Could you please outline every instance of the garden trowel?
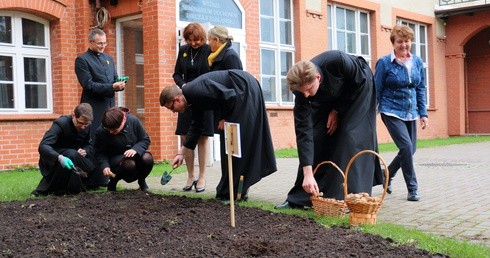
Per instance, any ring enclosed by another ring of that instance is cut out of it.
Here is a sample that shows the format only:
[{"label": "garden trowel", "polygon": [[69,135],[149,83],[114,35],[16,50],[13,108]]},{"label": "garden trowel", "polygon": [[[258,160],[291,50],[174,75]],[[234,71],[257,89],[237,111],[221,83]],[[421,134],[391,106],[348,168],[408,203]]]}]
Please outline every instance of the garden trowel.
[{"label": "garden trowel", "polygon": [[173,169],[169,172],[165,171],[162,176],[161,179],[161,185],[166,185],[172,178],[171,174],[175,169],[176,168],[171,168]]},{"label": "garden trowel", "polygon": [[77,166],[73,166],[72,171],[82,177],[87,178],[88,176],[88,174],[84,171],[78,167]]}]

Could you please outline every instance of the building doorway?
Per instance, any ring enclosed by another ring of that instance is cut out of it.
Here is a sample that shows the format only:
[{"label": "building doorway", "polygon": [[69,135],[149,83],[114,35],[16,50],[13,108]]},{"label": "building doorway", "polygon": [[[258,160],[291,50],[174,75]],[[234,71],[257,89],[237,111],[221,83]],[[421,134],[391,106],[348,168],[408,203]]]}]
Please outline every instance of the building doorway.
[{"label": "building doorway", "polygon": [[490,38],[490,28],[486,28],[476,34],[465,44],[464,51],[466,54],[465,60],[466,88],[466,133],[473,134],[486,134],[490,133],[490,102],[488,101],[490,98],[490,92],[488,89],[488,83],[490,80],[490,73],[488,73],[488,67],[490,67],[490,43],[488,39]]},{"label": "building doorway", "polygon": [[126,87],[124,91],[118,93],[118,98],[117,105],[128,107],[131,113],[139,118],[144,125],[145,120],[144,81],[144,66],[142,17],[139,15],[119,19],[116,23],[116,30],[117,40],[116,44],[117,58],[117,70],[119,76],[128,76],[129,78],[126,83]]}]

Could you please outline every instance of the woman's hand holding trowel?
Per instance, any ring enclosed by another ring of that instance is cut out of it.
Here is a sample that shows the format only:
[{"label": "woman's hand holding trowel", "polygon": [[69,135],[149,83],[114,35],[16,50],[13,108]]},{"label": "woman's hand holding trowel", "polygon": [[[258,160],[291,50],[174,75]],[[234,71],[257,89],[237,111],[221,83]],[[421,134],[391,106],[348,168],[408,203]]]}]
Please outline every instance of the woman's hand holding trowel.
[{"label": "woman's hand holding trowel", "polygon": [[185,154],[188,148],[182,146],[178,152],[177,153],[175,157],[172,162],[172,168],[174,168],[178,167],[182,164],[184,160]]}]

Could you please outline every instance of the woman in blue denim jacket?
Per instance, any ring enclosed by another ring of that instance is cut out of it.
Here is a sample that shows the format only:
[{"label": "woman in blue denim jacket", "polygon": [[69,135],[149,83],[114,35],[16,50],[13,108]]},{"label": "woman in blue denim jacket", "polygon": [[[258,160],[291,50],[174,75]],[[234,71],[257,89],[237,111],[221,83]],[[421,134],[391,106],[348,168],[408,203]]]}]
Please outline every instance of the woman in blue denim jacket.
[{"label": "woman in blue denim jacket", "polygon": [[389,54],[379,59],[376,64],[375,76],[375,81],[377,92],[378,110],[381,114],[381,117],[389,133],[399,150],[398,154],[388,166],[390,174],[390,182],[386,192],[392,193],[391,182],[397,171],[401,168],[403,173],[408,192],[407,201],[418,201],[420,198],[418,191],[418,185],[413,163],[413,155],[416,151],[417,131],[417,126],[416,122],[420,118],[421,129],[425,129],[428,124],[428,118],[426,106],[426,91],[423,64],[421,58],[410,53],[414,32],[410,27],[402,25],[396,25],[392,30],[390,37],[394,50]]}]

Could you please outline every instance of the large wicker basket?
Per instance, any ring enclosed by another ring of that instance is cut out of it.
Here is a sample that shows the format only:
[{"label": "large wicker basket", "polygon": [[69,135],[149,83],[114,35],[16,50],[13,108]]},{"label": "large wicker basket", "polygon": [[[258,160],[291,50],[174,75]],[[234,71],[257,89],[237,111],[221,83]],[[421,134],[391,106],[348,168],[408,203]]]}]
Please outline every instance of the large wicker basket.
[{"label": "large wicker basket", "polygon": [[[320,196],[311,196],[310,199],[312,203],[315,213],[321,216],[332,217],[341,217],[345,215],[347,210],[347,207],[344,200],[337,200],[333,198],[324,198]],[[330,161],[323,161],[317,165],[313,173],[314,175],[321,166],[325,164],[330,164],[337,169],[344,179],[344,174],[342,170],[334,163]]]},{"label": "large wicker basket", "polygon": [[[389,173],[388,168],[384,159],[377,153],[371,150],[364,150],[359,152],[354,156],[350,160],[346,168],[344,180],[344,194],[345,202],[350,211],[349,220],[349,224],[352,226],[356,226],[364,224],[376,224],[376,216],[384,200],[386,193],[386,189],[388,185],[389,179],[388,177]],[[373,198],[375,199],[367,198],[370,200],[366,202],[366,198],[363,199],[357,198],[363,195],[367,195],[366,193],[362,193],[355,196],[349,196],[347,192],[348,192],[348,176],[349,170],[356,158],[365,153],[370,153],[378,157],[383,164],[385,168],[385,177],[384,190],[382,194],[381,198]]]}]

